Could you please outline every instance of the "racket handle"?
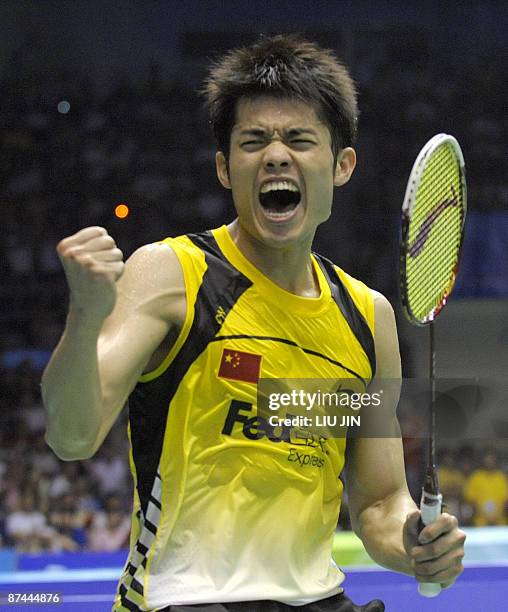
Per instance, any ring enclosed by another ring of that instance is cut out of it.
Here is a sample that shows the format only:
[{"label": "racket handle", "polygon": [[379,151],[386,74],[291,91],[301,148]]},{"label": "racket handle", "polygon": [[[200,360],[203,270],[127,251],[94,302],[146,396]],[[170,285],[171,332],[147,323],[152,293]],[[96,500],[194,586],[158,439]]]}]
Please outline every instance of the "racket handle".
[{"label": "racket handle", "polygon": [[[442,496],[440,493],[436,495],[425,491],[422,492],[422,498],[420,506],[421,514],[421,518],[423,525],[428,525],[438,518],[441,513],[442,507]],[[439,595],[442,589],[440,583],[419,583],[418,588],[418,592],[423,596],[429,598],[435,597]]]},{"label": "racket handle", "polygon": [[423,597],[431,598],[435,597],[439,595],[442,589],[440,583],[419,583],[418,587],[418,591],[420,595],[425,596]]}]

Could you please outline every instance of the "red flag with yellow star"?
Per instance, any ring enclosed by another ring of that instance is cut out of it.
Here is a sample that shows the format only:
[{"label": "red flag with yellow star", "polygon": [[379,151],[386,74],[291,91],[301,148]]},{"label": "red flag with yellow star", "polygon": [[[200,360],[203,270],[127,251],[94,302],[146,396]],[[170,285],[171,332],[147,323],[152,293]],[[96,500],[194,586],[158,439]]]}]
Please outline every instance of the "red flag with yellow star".
[{"label": "red flag with yellow star", "polygon": [[229,349],[224,349],[222,355],[218,376],[229,379],[253,383],[257,383],[259,379],[260,366],[261,362],[261,356],[255,354]]}]

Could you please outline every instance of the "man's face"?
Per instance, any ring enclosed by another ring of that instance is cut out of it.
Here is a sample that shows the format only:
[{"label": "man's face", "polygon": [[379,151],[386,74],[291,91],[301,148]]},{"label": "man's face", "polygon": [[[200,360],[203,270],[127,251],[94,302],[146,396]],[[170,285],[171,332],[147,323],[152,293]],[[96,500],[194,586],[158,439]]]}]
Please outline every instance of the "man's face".
[{"label": "man's face", "polygon": [[240,224],[251,236],[269,246],[279,247],[312,242],[316,227],[330,216],[334,185],[345,184],[354,168],[355,157],[353,149],[345,149],[340,153],[336,171],[334,171],[330,132],[328,128],[318,117],[313,107],[302,102],[266,96],[240,100],[237,106],[236,117],[230,141],[229,174],[222,153],[217,153],[217,171],[222,184],[231,189]]}]

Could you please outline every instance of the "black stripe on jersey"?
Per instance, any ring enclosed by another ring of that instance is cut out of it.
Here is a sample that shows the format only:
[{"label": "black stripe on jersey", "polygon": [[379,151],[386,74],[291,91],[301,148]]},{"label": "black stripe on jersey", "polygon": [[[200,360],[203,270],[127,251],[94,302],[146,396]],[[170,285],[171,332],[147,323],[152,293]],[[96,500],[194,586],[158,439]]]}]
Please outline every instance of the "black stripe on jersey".
[{"label": "black stripe on jersey", "polygon": [[168,408],[183,378],[192,364],[206,348],[208,344],[220,330],[225,317],[246,289],[252,285],[251,281],[229,263],[220,250],[211,232],[207,232],[200,234],[188,235],[189,239],[204,252],[207,268],[203,276],[194,307],[194,319],[186,341],[171,364],[160,376],[149,382],[137,384],[129,399],[129,413],[133,459],[136,470],[138,492],[143,513],[146,514],[148,503],[160,461],[168,413]]},{"label": "black stripe on jersey", "polygon": [[149,500],[152,504],[153,503],[160,511],[162,508],[161,502],[152,496],[150,494]]},{"label": "black stripe on jersey", "polygon": [[147,519],[145,519],[144,524],[145,527],[154,535],[156,535],[157,531],[157,527]]},{"label": "black stripe on jersey", "polygon": [[294,341],[284,338],[267,336],[263,336],[242,334],[237,335],[217,336],[211,342],[233,339],[252,339],[264,341],[271,341],[278,342],[299,348],[303,352],[323,359],[345,370],[360,380],[365,384],[365,380],[357,373],[340,362],[314,350],[303,347],[299,345]]},{"label": "black stripe on jersey", "polygon": [[121,597],[121,605],[126,608],[132,612],[139,612],[139,608],[136,604],[129,600],[126,596],[128,591],[126,587],[122,584],[121,584],[119,588],[119,592]]},{"label": "black stripe on jersey", "polygon": [[354,302],[339,276],[332,262],[321,255],[313,253],[330,287],[333,298],[354,334],[361,345],[369,360],[371,368],[371,378],[374,377],[376,370],[376,360],[374,338],[366,320],[356,306]]},{"label": "black stripe on jersey", "polygon": [[121,599],[121,606],[127,609],[131,612],[139,612],[140,610],[138,606],[129,600],[124,596],[122,596]]},{"label": "black stripe on jersey", "polygon": [[136,545],[136,547],[138,551],[142,556],[146,556],[147,552],[148,552],[148,548],[140,542],[138,541]]},{"label": "black stripe on jersey", "polygon": [[143,595],[144,591],[143,585],[137,580],[134,578],[132,578],[131,585],[130,585],[132,589],[136,592],[141,595]]}]

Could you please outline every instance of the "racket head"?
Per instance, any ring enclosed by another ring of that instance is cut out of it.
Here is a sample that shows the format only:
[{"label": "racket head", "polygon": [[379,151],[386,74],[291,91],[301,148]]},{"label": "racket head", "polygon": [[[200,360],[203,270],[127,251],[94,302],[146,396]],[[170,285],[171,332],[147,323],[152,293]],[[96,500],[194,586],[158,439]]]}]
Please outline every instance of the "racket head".
[{"label": "racket head", "polygon": [[467,207],[465,167],[462,151],[456,139],[449,134],[438,134],[427,142],[418,155],[412,169],[407,186],[402,209],[399,286],[401,301],[405,315],[412,324],[423,326],[432,322],[445,305],[452,290],[457,276],[463,240],[463,232]]}]

